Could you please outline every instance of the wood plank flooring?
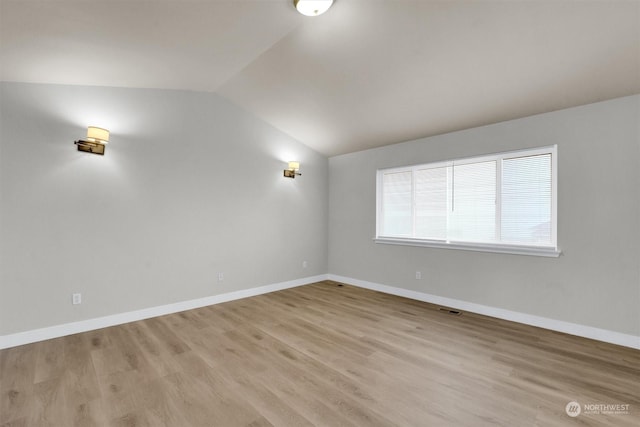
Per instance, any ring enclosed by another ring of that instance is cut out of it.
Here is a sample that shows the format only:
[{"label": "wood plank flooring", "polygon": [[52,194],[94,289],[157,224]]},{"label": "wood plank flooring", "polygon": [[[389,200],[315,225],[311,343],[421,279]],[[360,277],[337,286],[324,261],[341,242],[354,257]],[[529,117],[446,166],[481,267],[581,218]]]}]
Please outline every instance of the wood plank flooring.
[{"label": "wood plank flooring", "polygon": [[[297,288],[0,351],[0,426],[342,426],[640,426],[640,351],[607,344],[468,313],[456,316],[439,311],[437,306],[327,281]],[[626,414],[595,414],[592,405],[629,405]],[[564,410],[571,400],[583,404],[583,413],[572,419]]]}]

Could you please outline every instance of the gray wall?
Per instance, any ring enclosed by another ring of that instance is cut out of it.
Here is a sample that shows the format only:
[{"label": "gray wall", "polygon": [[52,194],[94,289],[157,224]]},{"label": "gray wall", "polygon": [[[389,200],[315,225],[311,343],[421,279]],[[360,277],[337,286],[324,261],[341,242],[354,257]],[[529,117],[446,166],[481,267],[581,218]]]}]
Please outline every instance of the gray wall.
[{"label": "gray wall", "polygon": [[[214,94],[174,91],[0,83],[0,335],[124,312],[327,273],[333,274],[640,336],[640,145],[640,99],[639,95],[337,157],[327,159]],[[558,143],[559,165],[559,244],[564,253],[559,259],[375,244],[375,169]],[[72,141],[84,135],[87,124],[107,127],[113,132],[104,157],[76,152]],[[292,181],[281,177],[286,160],[301,160],[303,176]],[[83,305],[71,306],[71,293],[82,292]],[[217,272],[225,273],[225,281],[217,282]],[[414,280],[418,270],[423,272],[423,280]]]},{"label": "gray wall", "polygon": [[[327,159],[214,94],[174,91],[0,83],[0,335],[150,307],[327,273]],[[111,129],[111,139],[104,157],[78,152],[72,141],[85,135],[88,124]],[[287,160],[300,160],[303,176],[293,180],[281,177]],[[71,304],[71,293],[82,292],[83,303],[77,307]],[[224,272],[224,282],[217,281],[217,272]],[[309,267],[301,268],[305,259]]]},{"label": "gray wall", "polygon": [[[329,271],[333,274],[519,312],[640,336],[640,132],[640,96],[632,96],[497,124],[331,158],[329,162]],[[558,258],[549,258],[375,244],[375,195],[376,169],[464,157],[558,143],[558,242],[563,254]],[[415,280],[415,271],[422,271],[422,280]]]}]

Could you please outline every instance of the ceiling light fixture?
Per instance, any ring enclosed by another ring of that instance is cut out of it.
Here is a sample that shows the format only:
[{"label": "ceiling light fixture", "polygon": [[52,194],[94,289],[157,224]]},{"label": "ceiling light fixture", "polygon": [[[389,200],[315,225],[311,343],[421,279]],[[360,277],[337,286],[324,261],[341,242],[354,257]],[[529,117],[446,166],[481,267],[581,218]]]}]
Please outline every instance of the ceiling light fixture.
[{"label": "ceiling light fixture", "polygon": [[294,0],[293,3],[297,10],[302,14],[306,16],[317,16],[322,14],[328,10],[331,6],[334,0]]}]

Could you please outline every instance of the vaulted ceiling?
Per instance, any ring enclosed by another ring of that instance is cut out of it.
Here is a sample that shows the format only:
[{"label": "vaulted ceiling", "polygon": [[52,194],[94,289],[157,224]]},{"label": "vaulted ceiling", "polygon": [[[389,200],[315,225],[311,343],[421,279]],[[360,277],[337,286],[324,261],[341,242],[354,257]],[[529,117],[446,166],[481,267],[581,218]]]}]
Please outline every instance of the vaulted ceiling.
[{"label": "vaulted ceiling", "polygon": [[329,156],[492,123],[622,96],[640,93],[640,1],[610,0],[597,1],[541,0],[527,1],[337,0],[327,13],[314,19],[297,14],[290,0],[0,0],[0,79],[4,81],[174,89],[215,92],[318,151]]}]

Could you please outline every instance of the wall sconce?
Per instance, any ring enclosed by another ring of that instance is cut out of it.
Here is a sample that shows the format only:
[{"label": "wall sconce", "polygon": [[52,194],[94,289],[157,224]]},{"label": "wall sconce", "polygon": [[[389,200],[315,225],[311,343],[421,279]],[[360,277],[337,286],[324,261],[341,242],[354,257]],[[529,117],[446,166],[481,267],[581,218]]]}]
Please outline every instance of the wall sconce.
[{"label": "wall sconce", "polygon": [[105,147],[109,140],[109,131],[102,128],[90,126],[87,130],[87,134],[86,138],[82,140],[78,140],[73,143],[77,145],[79,151],[95,154],[104,155]]},{"label": "wall sconce", "polygon": [[297,175],[301,176],[301,173],[298,172],[300,166],[299,162],[295,161],[292,161],[288,162],[288,167],[289,168],[284,170],[284,177],[293,178]]}]

